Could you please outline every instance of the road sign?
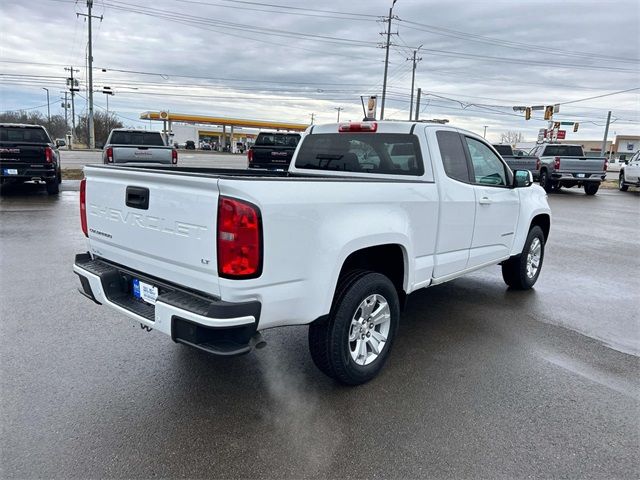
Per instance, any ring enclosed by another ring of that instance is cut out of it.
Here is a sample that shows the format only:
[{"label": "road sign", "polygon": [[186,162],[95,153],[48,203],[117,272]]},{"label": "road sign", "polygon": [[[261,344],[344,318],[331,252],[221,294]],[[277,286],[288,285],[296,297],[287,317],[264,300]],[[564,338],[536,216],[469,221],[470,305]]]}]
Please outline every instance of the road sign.
[{"label": "road sign", "polygon": [[569,122],[560,122],[560,125],[569,125],[573,126],[575,122],[571,121]]},{"label": "road sign", "polygon": [[553,113],[559,113],[560,111],[560,104],[554,104],[553,107]]},{"label": "road sign", "polygon": [[562,140],[564,140],[566,137],[566,130],[558,130],[557,135],[557,139]]},{"label": "road sign", "polygon": [[546,109],[544,105],[539,105],[537,106],[533,106],[532,105],[531,110],[537,111]]}]

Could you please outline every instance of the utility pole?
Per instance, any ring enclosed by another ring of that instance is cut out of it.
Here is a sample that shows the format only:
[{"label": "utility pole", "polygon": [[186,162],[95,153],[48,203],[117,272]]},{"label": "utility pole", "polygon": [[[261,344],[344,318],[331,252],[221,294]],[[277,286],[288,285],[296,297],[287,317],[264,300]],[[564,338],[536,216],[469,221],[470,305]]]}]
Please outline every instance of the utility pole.
[{"label": "utility pole", "polygon": [[68,93],[67,91],[64,91],[59,93],[64,93],[64,99],[59,99],[63,101],[62,106],[64,110],[65,114],[65,124],[68,129],[68,107],[69,109],[68,96],[67,98]]},{"label": "utility pole", "polygon": [[95,149],[95,137],[93,111],[93,79],[92,66],[93,62],[92,49],[92,18],[98,18],[101,22],[103,18],[102,16],[92,16],[91,11],[93,4],[93,0],[87,0],[87,4],[88,14],[83,14],[77,13],[77,16],[83,16],[87,18],[88,22],[88,102],[89,100],[88,117],[89,143],[89,149]]},{"label": "utility pole", "polygon": [[47,105],[48,119],[49,123],[51,121],[50,108],[50,103],[49,90],[48,88],[42,87],[42,89],[46,91],[47,97]]},{"label": "utility pole", "polygon": [[337,110],[338,114],[337,112],[337,123],[341,122],[340,121],[340,113],[342,109],[343,111],[343,107],[336,107],[333,109]]},{"label": "utility pole", "polygon": [[381,108],[380,119],[383,120],[384,118],[385,101],[386,97],[387,79],[388,72],[389,52],[390,46],[391,24],[393,16],[393,7],[397,0],[393,0],[392,6],[389,10],[387,29],[386,49],[385,60],[383,87],[381,104]]},{"label": "utility pole", "polygon": [[415,121],[418,121],[419,119],[420,108],[421,92],[421,88],[418,88],[417,93],[416,106],[415,117]]},{"label": "utility pole", "polygon": [[73,68],[73,65],[68,68],[65,67],[65,71],[69,71],[71,76],[67,78],[67,83],[69,86],[71,97],[72,123],[71,138],[71,144],[73,144],[75,140],[76,125],[75,108],[75,103],[74,99],[75,95],[75,92],[79,91],[77,79],[76,81],[73,76],[74,72],[78,72],[78,70]]},{"label": "utility pole", "polygon": [[604,137],[601,150],[601,156],[605,156],[606,150],[607,139],[608,135],[611,117],[611,111],[609,111],[607,116],[607,120],[605,130]]},{"label": "utility pole", "polygon": [[485,125],[484,128],[483,138],[486,138],[486,134],[488,126]]},{"label": "utility pole", "polygon": [[313,125],[314,124],[315,114],[316,113],[310,113],[311,121],[311,125]]},{"label": "utility pole", "polygon": [[[413,119],[413,103],[414,93],[415,75],[417,62],[422,60],[422,58],[416,58],[417,52],[422,46],[421,44],[413,53],[413,60],[412,58],[413,64],[412,75],[411,92],[410,109],[409,120]],[[411,60],[410,58],[406,60]]]}]

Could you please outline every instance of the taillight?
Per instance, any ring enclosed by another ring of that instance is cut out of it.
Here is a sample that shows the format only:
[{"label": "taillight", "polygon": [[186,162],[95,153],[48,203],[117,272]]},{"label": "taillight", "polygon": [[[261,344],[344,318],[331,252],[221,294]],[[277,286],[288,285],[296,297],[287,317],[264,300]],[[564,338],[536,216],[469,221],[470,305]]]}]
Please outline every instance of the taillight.
[{"label": "taillight", "polygon": [[349,122],[339,124],[338,132],[377,132],[377,122]]},{"label": "taillight", "polygon": [[607,171],[608,167],[608,161],[609,160],[605,159],[604,164],[604,171]]},{"label": "taillight", "polygon": [[106,157],[107,163],[113,163],[113,149],[112,147],[108,147],[106,150]]},{"label": "taillight", "polygon": [[251,147],[247,152],[247,158],[249,163],[252,163],[253,161],[253,150]]},{"label": "taillight", "polygon": [[81,224],[82,230],[85,236],[88,237],[87,216],[86,211],[86,179],[82,179],[80,185],[80,214]]},{"label": "taillight", "polygon": [[175,165],[177,164],[178,160],[178,153],[176,149],[173,149],[172,152],[172,164]]},{"label": "taillight", "polygon": [[538,158],[536,158],[536,170],[540,170],[540,159]]},{"label": "taillight", "polygon": [[262,267],[262,230],[260,212],[257,206],[245,201],[221,196],[218,203],[217,244],[217,252],[218,272],[219,276],[227,278],[252,278],[260,275]]},{"label": "taillight", "polygon": [[45,159],[46,163],[53,163],[54,159],[54,155],[53,151],[51,147],[45,147]]},{"label": "taillight", "polygon": [[554,169],[556,170],[560,170],[560,158],[558,155],[554,160]]}]

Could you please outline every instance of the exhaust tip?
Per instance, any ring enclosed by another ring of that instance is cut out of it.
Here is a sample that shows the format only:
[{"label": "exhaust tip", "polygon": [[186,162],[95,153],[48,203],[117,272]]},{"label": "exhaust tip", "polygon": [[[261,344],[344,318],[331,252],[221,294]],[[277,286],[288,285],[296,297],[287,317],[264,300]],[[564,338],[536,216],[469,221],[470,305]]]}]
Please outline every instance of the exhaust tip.
[{"label": "exhaust tip", "polygon": [[260,332],[257,332],[257,333],[253,335],[251,339],[251,343],[255,349],[260,349],[265,348],[267,344]]}]

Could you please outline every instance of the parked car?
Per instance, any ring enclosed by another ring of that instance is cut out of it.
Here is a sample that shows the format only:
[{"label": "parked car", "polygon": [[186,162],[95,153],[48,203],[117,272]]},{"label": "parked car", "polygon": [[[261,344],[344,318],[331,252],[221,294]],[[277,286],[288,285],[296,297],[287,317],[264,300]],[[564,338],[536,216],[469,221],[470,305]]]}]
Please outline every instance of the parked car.
[{"label": "parked car", "polygon": [[195,142],[191,140],[187,140],[185,143],[185,149],[188,150],[195,150]]},{"label": "parked car", "polygon": [[60,157],[58,146],[51,139],[45,128],[39,125],[6,123],[0,123],[0,184],[22,183],[32,181],[45,184],[48,195],[55,195],[59,193],[59,186],[62,181]]},{"label": "parked car", "polygon": [[586,157],[581,145],[544,143],[534,148],[530,154],[539,157],[539,183],[548,192],[562,188],[560,187],[570,188],[574,186],[583,187],[586,195],[594,195],[598,190],[601,182],[605,179],[607,167],[607,159],[603,157]]},{"label": "parked car", "polygon": [[176,165],[178,160],[178,153],[176,149],[171,146],[167,146],[160,132],[155,132],[140,130],[119,128],[112,130],[103,149],[103,164],[155,164]]},{"label": "parked car", "polygon": [[264,132],[260,132],[256,138],[254,145],[248,151],[248,168],[279,169],[286,169],[290,162],[301,137],[299,133]]},{"label": "parked car", "polygon": [[210,143],[206,142],[202,142],[200,148],[202,150],[212,150],[212,147]]},{"label": "parked car", "polygon": [[640,150],[634,154],[630,160],[627,160],[625,164],[621,166],[619,176],[619,190],[623,191],[627,191],[629,186],[640,187]]},{"label": "parked car", "polygon": [[144,327],[170,335],[173,340],[216,355],[237,355],[265,345],[260,330],[282,326],[308,324],[310,356],[321,371],[345,384],[361,384],[379,373],[396,338],[401,309],[410,293],[489,266],[501,265],[503,278],[513,289],[529,289],[536,283],[541,271],[552,216],[544,190],[533,183],[530,171],[512,171],[483,137],[447,125],[409,122],[360,122],[310,126],[287,172],[260,171],[150,167],[137,169],[88,165],[80,189],[81,223],[89,251],[76,255],[74,271],[79,275],[84,296],[127,316]]},{"label": "parked car", "polygon": [[[494,144],[493,146],[506,162],[512,170],[527,170],[531,171],[535,182],[538,180],[539,161],[536,156],[532,156],[522,155],[513,150],[511,145],[507,144]],[[520,149],[518,152],[522,152]]]}]

